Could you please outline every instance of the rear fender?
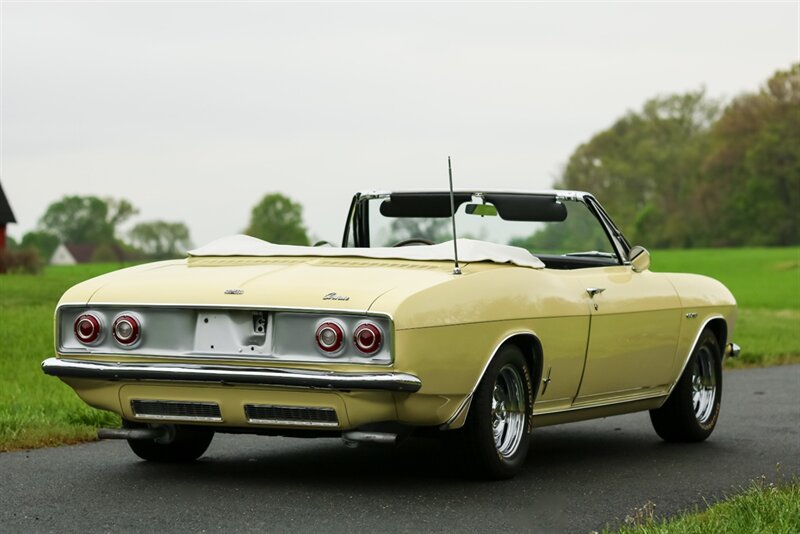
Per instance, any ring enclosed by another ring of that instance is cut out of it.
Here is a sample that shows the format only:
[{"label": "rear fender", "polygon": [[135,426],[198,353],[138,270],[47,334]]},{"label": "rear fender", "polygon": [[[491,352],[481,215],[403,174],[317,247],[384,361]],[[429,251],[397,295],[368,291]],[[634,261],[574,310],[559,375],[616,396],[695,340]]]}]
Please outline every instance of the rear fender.
[{"label": "rear fender", "polygon": [[535,400],[542,374],[542,352],[541,343],[537,335],[530,331],[523,331],[510,334],[496,345],[486,362],[476,382],[450,419],[440,427],[443,431],[460,428],[465,424],[471,406],[471,402],[476,389],[483,379],[488,368],[501,348],[507,344],[514,344],[522,351],[523,355],[531,370],[534,389],[533,395]]}]

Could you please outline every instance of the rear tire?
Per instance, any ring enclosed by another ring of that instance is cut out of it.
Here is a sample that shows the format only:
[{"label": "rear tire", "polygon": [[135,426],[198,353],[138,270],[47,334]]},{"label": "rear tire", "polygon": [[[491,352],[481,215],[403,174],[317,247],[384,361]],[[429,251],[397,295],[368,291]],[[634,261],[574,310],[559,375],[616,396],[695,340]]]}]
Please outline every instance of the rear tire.
[{"label": "rear tire", "polygon": [[500,349],[486,371],[474,394],[463,433],[465,440],[467,467],[482,478],[497,479],[511,478],[522,469],[528,452],[532,422],[532,411],[534,392],[530,368],[519,348],[510,344]]},{"label": "rear tire", "polygon": [[650,411],[650,418],[656,432],[663,440],[671,442],[697,442],[705,440],[713,432],[720,412],[722,389],[722,353],[715,335],[709,330],[704,329],[681,377],[665,404],[660,408]]},{"label": "rear tire", "polygon": [[[182,463],[191,462],[203,455],[208,448],[214,436],[214,431],[196,428],[189,426],[174,426],[175,436],[169,443],[162,443],[157,440],[127,440],[132,451],[141,458],[148,461],[167,463]],[[123,428],[145,428],[150,425],[123,420]]]}]

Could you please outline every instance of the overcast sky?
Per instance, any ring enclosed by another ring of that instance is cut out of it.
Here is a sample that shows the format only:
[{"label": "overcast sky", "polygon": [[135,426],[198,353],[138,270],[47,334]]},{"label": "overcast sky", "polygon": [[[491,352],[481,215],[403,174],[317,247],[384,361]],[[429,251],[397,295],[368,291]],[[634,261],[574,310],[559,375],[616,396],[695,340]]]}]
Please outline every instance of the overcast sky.
[{"label": "overcast sky", "polygon": [[66,195],[124,196],[141,210],[134,222],[157,219],[186,222],[196,245],[245,229],[251,208],[265,193],[279,191],[301,202],[312,236],[339,242],[351,193],[365,189],[446,188],[448,155],[452,155],[456,186],[529,189],[548,188],[575,148],[654,95],[707,88],[709,96],[728,98],[757,88],[775,71],[800,59],[800,2],[767,3],[341,3],[171,2],[21,3],[2,1],[2,70],[0,179],[19,222],[8,230],[16,238],[34,227],[48,205]]}]

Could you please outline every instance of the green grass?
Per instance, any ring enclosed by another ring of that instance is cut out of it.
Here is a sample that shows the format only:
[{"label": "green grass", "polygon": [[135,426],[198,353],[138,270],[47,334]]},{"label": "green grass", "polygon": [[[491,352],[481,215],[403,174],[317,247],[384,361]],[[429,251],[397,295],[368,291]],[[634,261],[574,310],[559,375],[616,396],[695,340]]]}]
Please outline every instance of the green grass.
[{"label": "green grass", "polygon": [[702,274],[713,277],[726,285],[735,296],[740,307],[750,309],[762,309],[777,310],[790,309],[800,312],[800,247],[780,248],[706,249],[671,250],[653,251],[651,258],[651,270],[658,272],[681,272]]},{"label": "green grass", "polygon": [[800,362],[800,247],[783,248],[712,249],[674,250],[655,251],[652,255],[652,270],[659,272],[687,272],[707,275],[724,283],[736,297],[739,308],[739,317],[733,338],[742,348],[742,356],[737,360],[727,360],[730,366],[768,365]]},{"label": "green grass", "polygon": [[[39,362],[53,354],[53,313],[55,305],[63,292],[75,283],[118,268],[115,264],[63,267],[47,267],[42,275],[0,275],[0,450],[80,441],[93,438],[96,427],[119,424],[116,416],[90,408],[80,401],[71,389],[55,378],[42,375]],[[732,291],[740,304],[740,318],[734,338],[743,348],[743,363],[753,365],[768,365],[800,361],[800,248],[657,251],[653,255],[653,269],[659,271],[692,272],[706,274],[723,281]]]},{"label": "green grass", "polygon": [[0,451],[5,450],[84,441],[94,438],[98,426],[119,424],[116,415],[90,408],[77,397],[73,390],[55,378],[44,375],[40,368],[41,361],[54,354],[53,315],[55,306],[62,293],[78,282],[118,268],[118,264],[63,267],[47,267],[42,275],[0,275]]},{"label": "green grass", "polygon": [[674,518],[663,520],[654,519],[655,505],[650,502],[635,510],[626,520],[627,525],[616,531],[603,530],[604,534],[614,532],[618,534],[717,534],[740,533],[795,534],[800,530],[800,482],[796,479],[784,485],[768,484],[761,478],[740,494],[711,506],[704,511],[696,510],[692,513],[682,514]]}]

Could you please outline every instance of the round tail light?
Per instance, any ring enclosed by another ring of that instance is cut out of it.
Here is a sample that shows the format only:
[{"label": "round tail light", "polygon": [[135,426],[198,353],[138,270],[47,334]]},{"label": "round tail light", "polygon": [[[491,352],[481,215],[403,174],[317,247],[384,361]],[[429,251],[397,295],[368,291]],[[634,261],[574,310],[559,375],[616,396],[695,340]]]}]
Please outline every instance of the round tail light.
[{"label": "round tail light", "polygon": [[382,331],[378,326],[372,323],[362,323],[354,330],[354,342],[358,350],[363,353],[371,355],[375,353],[381,348],[382,342]]},{"label": "round tail light", "polygon": [[112,327],[112,332],[113,336],[118,343],[125,346],[130,346],[137,342],[141,334],[141,324],[136,318],[130,315],[120,315],[115,320]]},{"label": "round tail light", "polygon": [[329,321],[323,323],[317,328],[316,335],[316,341],[321,350],[327,353],[332,353],[336,352],[342,347],[344,340],[344,332],[342,327],[338,324],[334,322]]},{"label": "round tail light", "polygon": [[79,342],[86,345],[90,345],[94,343],[100,338],[102,331],[101,323],[98,317],[91,313],[87,313],[79,316],[74,323],[74,333]]}]

